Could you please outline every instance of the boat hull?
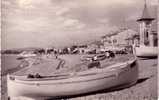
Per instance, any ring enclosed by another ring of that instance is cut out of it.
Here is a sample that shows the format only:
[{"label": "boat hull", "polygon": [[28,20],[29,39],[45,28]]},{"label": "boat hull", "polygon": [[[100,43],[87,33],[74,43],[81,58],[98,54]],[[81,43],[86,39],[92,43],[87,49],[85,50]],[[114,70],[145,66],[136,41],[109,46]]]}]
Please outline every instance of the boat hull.
[{"label": "boat hull", "polygon": [[[126,62],[118,65],[114,65],[117,66],[113,68],[113,67],[108,70],[108,68],[100,69],[91,69],[90,71],[86,72],[77,73],[75,76],[75,73],[72,77],[61,79],[49,79],[29,80],[25,80],[25,78],[23,79],[14,77],[14,79],[11,78],[11,75],[8,75],[7,78],[8,92],[8,96],[12,98],[13,97],[17,97],[21,96],[35,98],[53,97],[62,96],[66,96],[82,94],[96,91],[110,88],[115,87],[121,85],[121,86],[128,85],[136,83],[136,82],[138,78],[138,65],[136,60],[134,60],[132,61]],[[118,69],[113,69],[116,68]]]},{"label": "boat hull", "polygon": [[158,53],[158,47],[148,47],[145,46],[141,47],[135,47],[135,52],[137,57],[150,58],[152,58],[157,57]]}]

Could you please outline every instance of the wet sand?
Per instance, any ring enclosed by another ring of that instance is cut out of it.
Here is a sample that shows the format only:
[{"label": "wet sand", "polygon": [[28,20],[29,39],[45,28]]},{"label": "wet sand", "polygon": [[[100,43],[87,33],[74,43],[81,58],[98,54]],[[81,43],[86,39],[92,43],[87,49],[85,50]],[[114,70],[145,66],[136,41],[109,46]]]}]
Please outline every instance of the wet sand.
[{"label": "wet sand", "polygon": [[[143,60],[140,59],[138,60],[139,64],[139,78],[138,82],[134,85],[128,88],[120,89],[121,90],[109,91],[103,91],[97,92],[90,94],[77,96],[66,98],[63,99],[78,100],[156,100],[157,98],[157,59],[148,59],[150,60],[145,59]],[[2,100],[7,100],[7,92],[6,79],[6,75],[5,75],[3,76],[2,77],[2,84],[3,86],[1,91],[2,95],[1,94]],[[3,65],[2,67],[4,67]],[[22,98],[21,100],[23,100]]]}]

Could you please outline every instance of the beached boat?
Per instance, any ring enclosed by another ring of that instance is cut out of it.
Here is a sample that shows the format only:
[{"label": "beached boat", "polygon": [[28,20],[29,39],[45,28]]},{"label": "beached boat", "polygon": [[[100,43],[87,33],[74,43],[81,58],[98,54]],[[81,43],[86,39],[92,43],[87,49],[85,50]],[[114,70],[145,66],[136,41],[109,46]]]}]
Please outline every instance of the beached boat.
[{"label": "beached boat", "polygon": [[24,58],[30,57],[33,57],[38,56],[33,52],[29,52],[25,51],[21,53],[17,56],[19,57]]},{"label": "beached boat", "polygon": [[138,47],[135,47],[135,54],[137,57],[150,58],[157,57],[158,55],[158,51],[159,53],[158,47],[142,46]]},{"label": "beached boat", "polygon": [[129,86],[136,83],[138,78],[138,66],[136,58],[132,58],[134,59],[129,59],[128,61],[120,62],[117,63],[106,67],[97,68],[97,67],[92,68],[88,70],[76,72],[68,73],[55,74],[51,76],[44,76],[28,78],[27,74],[26,76],[10,75],[7,76],[8,95],[11,99],[13,97],[17,97],[21,96],[35,98],[51,97],[62,96],[66,96],[82,94],[96,91],[105,89],[109,89],[115,87],[122,87]]}]

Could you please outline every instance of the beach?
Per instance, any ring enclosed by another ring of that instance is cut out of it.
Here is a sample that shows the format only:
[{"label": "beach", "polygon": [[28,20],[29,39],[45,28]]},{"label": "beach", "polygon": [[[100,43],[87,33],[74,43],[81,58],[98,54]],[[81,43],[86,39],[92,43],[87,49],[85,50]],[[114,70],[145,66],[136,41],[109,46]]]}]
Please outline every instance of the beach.
[{"label": "beach", "polygon": [[[103,91],[97,92],[90,94],[77,96],[66,98],[63,99],[74,100],[156,100],[157,98],[157,59],[138,59],[139,67],[139,77],[138,82],[134,85],[130,87],[118,90],[110,91]],[[7,71],[11,71],[8,69],[13,69],[17,67],[17,64],[21,63],[15,59],[17,58],[13,55],[12,56],[6,55],[4,55],[8,57],[3,57],[3,54],[2,57],[2,75],[2,79],[1,77],[2,85],[1,94],[2,100],[7,100],[7,92],[6,79],[6,75]],[[22,98],[21,100],[23,100]]]}]

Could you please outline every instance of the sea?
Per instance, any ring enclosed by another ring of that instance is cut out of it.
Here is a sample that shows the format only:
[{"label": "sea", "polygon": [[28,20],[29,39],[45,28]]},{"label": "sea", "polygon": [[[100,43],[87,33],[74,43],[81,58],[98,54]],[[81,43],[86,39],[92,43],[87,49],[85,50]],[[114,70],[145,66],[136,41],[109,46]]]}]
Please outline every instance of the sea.
[{"label": "sea", "polygon": [[19,57],[16,55],[6,54],[2,54],[1,57],[1,73],[2,77],[5,73],[5,75],[9,72],[6,72],[17,67],[21,62],[21,60],[16,59]]},{"label": "sea", "polygon": [[21,60],[17,60],[18,56],[17,55],[9,54],[1,54],[1,63],[0,61],[1,66],[0,71],[1,69],[0,74],[1,72],[1,78],[0,76],[1,80],[0,85],[1,85],[0,92],[1,93],[0,98],[3,100],[7,100],[7,87],[6,83],[7,85],[6,79],[6,75],[10,72],[11,72],[16,69],[21,62]]}]

